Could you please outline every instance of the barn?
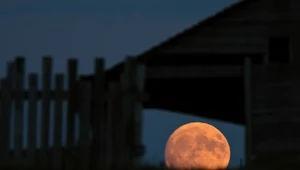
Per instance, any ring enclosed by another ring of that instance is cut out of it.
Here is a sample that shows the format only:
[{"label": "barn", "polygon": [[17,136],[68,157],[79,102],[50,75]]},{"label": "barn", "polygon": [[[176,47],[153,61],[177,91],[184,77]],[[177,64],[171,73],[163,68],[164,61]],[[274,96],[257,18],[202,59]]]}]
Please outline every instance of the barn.
[{"label": "barn", "polygon": [[[241,0],[214,15],[190,27],[135,57],[141,63],[147,66],[147,76],[145,85],[146,92],[150,95],[150,99],[144,103],[144,108],[152,108],[180,112],[238,124],[246,125],[247,160],[263,160],[258,158],[268,158],[272,155],[299,155],[300,149],[299,144],[300,140],[299,130],[300,123],[298,113],[300,109],[298,101],[300,101],[299,81],[300,70],[298,66],[300,62],[300,51],[298,46],[300,42],[299,30],[300,26],[300,1],[296,0]],[[119,79],[120,72],[123,68],[124,63],[119,63],[107,71],[107,81]]]},{"label": "barn", "polygon": [[[300,3],[295,0],[242,0],[218,13],[202,21],[165,41],[137,56],[138,60],[146,65],[148,69],[148,76],[146,84],[146,90],[150,95],[152,99],[145,103],[145,108],[153,108],[169,110],[181,112],[239,124],[245,124],[244,105],[244,96],[242,67],[244,62],[244,57],[251,57],[253,64],[286,63],[291,61],[297,62],[297,49],[291,46],[296,46],[298,40],[297,35],[297,29],[300,25],[290,17],[290,10],[288,6],[296,6],[290,3]],[[123,63],[119,63],[114,67],[108,70],[108,79],[118,79],[117,75],[122,69]],[[295,8],[293,12],[298,12]]]}]

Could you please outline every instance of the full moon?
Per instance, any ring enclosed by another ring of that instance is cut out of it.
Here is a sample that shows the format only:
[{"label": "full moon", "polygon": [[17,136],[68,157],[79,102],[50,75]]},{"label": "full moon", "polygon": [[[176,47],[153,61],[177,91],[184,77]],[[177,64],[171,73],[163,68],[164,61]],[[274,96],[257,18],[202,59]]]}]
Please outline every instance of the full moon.
[{"label": "full moon", "polygon": [[166,144],[165,151],[165,157],[166,167],[173,169],[224,169],[228,166],[230,159],[230,147],[226,138],[218,129],[213,126],[206,123],[197,122],[193,122],[181,126],[172,133],[168,140]]}]

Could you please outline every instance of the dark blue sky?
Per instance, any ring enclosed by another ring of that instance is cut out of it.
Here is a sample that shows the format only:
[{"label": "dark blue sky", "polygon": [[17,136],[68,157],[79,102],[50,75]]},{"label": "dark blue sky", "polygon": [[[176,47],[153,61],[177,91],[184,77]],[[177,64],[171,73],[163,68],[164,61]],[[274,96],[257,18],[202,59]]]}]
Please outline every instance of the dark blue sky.
[{"label": "dark blue sky", "polygon": [[[162,1],[154,0],[150,1],[132,0],[112,0],[107,2],[96,0],[87,0],[83,1],[75,0],[54,0],[50,1],[44,0],[2,0],[0,3],[0,54],[1,58],[0,67],[0,77],[3,77],[5,72],[5,63],[17,55],[22,55],[27,57],[27,72],[39,72],[41,69],[41,56],[51,54],[55,60],[54,65],[54,72],[65,72],[66,68],[66,60],[70,57],[75,57],[79,59],[80,74],[92,73],[93,58],[97,56],[101,56],[105,57],[107,67],[110,67],[118,62],[122,61],[126,55],[135,55],[147,49],[210,15],[211,15],[234,2],[238,2],[235,0],[192,0],[186,1],[180,0],[166,0]],[[166,111],[156,110],[144,110],[144,130],[143,140],[147,147],[147,153],[144,160],[151,163],[157,163],[164,158],[164,146],[168,137],[178,126],[191,121],[202,121],[213,124],[223,132],[231,145],[232,156],[231,161],[231,166],[235,166],[239,165],[240,159],[244,157],[244,128],[240,126],[230,124]]]}]

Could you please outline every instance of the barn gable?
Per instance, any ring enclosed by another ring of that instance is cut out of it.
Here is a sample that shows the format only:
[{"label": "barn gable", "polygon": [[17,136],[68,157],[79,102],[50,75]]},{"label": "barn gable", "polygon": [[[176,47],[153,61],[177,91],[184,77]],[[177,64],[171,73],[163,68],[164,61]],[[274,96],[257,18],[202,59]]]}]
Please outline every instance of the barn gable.
[{"label": "barn gable", "polygon": [[[297,31],[300,25],[295,22],[288,22],[291,20],[297,18],[297,14],[299,10],[295,6],[300,7],[299,2],[295,0],[242,0],[232,5],[218,13],[206,19],[153,47],[137,56],[138,59],[146,64],[154,60],[160,60],[166,56],[184,55],[185,56],[191,55],[192,56],[206,54],[221,54],[225,56],[233,54],[243,54],[254,53],[265,54],[263,60],[268,63],[269,44],[270,38],[274,37],[283,36],[287,37],[291,43],[287,45],[288,55],[288,59],[278,59],[280,60],[300,62],[295,56],[300,55],[300,51],[293,47],[299,44],[300,35],[298,35]],[[109,70],[111,72],[122,69],[122,63],[121,63]]]}]

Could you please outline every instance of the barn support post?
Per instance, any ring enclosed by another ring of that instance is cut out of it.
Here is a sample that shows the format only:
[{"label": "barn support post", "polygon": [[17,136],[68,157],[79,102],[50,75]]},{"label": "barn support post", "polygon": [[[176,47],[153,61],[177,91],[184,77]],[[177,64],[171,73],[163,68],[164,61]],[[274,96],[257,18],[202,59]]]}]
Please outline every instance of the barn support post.
[{"label": "barn support post", "polygon": [[121,110],[122,116],[122,128],[124,132],[122,135],[123,141],[124,139],[123,150],[122,148],[123,152],[121,158],[122,164],[127,167],[132,166],[131,163],[132,162],[131,157],[132,155],[130,145],[130,139],[129,139],[132,135],[130,132],[131,119],[132,111],[133,111],[131,105],[132,99],[130,95],[127,93],[129,93],[130,81],[129,77],[130,71],[129,69],[133,67],[130,66],[131,62],[127,60],[124,65],[124,71],[121,75],[121,79],[122,97],[122,112]]},{"label": "barn support post", "polygon": [[109,151],[107,147],[107,123],[106,119],[107,117],[107,113],[105,107],[105,71],[104,69],[105,67],[103,58],[97,58],[96,60],[95,58],[94,72],[95,76],[94,77],[94,82],[93,103],[93,109],[91,117],[92,135],[92,140],[91,161],[91,165],[92,169],[98,170],[99,169],[107,169],[109,168],[109,164],[108,160],[107,155]]},{"label": "barn support post", "polygon": [[120,83],[116,82],[109,82],[108,86],[107,111],[111,121],[110,126],[111,130],[110,131],[111,136],[110,137],[111,142],[109,147],[111,148],[111,169],[120,169],[124,166],[123,157],[124,152],[123,150],[126,145],[124,145],[125,143],[125,136],[124,132],[121,132],[124,130],[122,121],[123,119],[122,110],[121,105],[122,107],[122,94],[121,87]]},{"label": "barn support post", "polygon": [[134,77],[134,83],[136,90],[136,94],[133,102],[134,108],[133,122],[135,127],[134,130],[133,149],[134,163],[136,167],[140,163],[140,159],[144,154],[145,150],[144,146],[142,142],[142,134],[143,114],[142,116],[143,108],[143,99],[139,98],[140,94],[143,94],[145,85],[146,69],[145,65],[139,64],[137,64],[135,68],[136,69]]},{"label": "barn support post", "polygon": [[251,119],[252,109],[251,87],[251,81],[252,77],[251,72],[251,58],[249,57],[245,57],[244,62],[244,90],[245,100],[244,98],[245,104],[245,109],[246,127],[245,126],[246,131],[245,135],[246,139],[245,138],[246,144],[246,154],[245,156],[246,160],[246,164],[249,165],[251,164],[252,154],[252,123]]},{"label": "barn support post", "polygon": [[138,97],[143,94],[145,77],[145,66],[141,65],[132,57],[127,57],[125,63],[124,67],[124,71],[121,76],[121,81],[123,93],[123,100],[124,128],[127,134],[126,137],[127,146],[126,150],[128,155],[123,155],[128,158],[129,158],[128,162],[130,162],[130,166],[137,166],[139,162],[139,158],[144,154],[144,147],[141,140],[142,136],[142,114],[143,106],[141,98]]}]

